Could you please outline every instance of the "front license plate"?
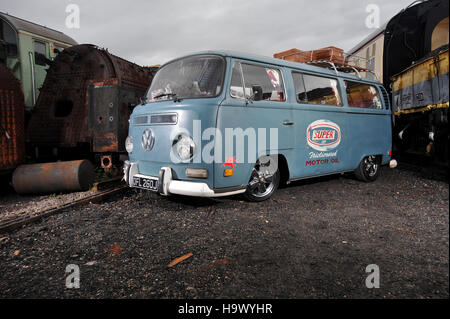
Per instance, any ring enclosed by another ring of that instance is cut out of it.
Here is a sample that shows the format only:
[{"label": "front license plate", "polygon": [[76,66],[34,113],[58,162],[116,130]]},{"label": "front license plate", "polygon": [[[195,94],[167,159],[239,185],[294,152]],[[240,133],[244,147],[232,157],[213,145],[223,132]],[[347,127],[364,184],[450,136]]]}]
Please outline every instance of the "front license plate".
[{"label": "front license plate", "polygon": [[156,191],[158,190],[158,179],[156,179],[140,177],[133,176],[133,187],[135,187]]}]

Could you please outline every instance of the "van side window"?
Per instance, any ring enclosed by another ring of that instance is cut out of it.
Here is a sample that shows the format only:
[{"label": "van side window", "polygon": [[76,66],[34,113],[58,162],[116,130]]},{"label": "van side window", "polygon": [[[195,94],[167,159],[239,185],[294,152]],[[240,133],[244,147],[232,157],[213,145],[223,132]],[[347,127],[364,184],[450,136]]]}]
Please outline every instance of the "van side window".
[{"label": "van side window", "polygon": [[304,81],[303,74],[297,72],[293,72],[292,74],[294,82],[295,89],[297,100],[300,103],[308,103],[305,86]]},{"label": "van side window", "polygon": [[299,73],[297,72],[293,72],[293,77],[297,100],[299,103],[303,103],[323,105],[342,106],[342,101],[339,93],[337,80],[330,78]]},{"label": "van side window", "polygon": [[[245,98],[250,98],[254,93],[254,100],[257,101],[261,100],[270,101],[285,101],[284,85],[281,73],[278,69],[268,67],[242,63],[234,63],[230,91],[231,97],[242,98],[245,94]],[[242,79],[244,83],[242,84]]]},{"label": "van side window", "polygon": [[246,97],[251,97],[247,93],[253,92],[255,86],[260,86],[262,89],[262,100],[275,101],[285,101],[283,80],[279,70],[272,68],[242,63],[242,70],[243,74]]},{"label": "van side window", "polygon": [[349,81],[345,81],[347,99],[350,107],[366,108],[377,109],[381,109],[383,108],[380,96],[377,89],[373,86],[368,84]]},{"label": "van side window", "polygon": [[239,98],[243,99],[244,98],[242,77],[241,64],[237,62],[235,62],[233,66],[231,82],[230,89],[230,95],[235,98]]}]

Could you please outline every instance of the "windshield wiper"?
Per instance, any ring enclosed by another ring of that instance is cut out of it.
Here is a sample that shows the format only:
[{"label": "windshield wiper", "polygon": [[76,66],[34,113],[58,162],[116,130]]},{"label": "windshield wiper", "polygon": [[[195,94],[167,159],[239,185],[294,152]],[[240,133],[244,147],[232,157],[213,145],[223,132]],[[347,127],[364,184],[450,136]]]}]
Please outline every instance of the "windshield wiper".
[{"label": "windshield wiper", "polygon": [[165,96],[172,97],[173,97],[173,101],[175,102],[179,102],[181,101],[180,97],[179,99],[175,93],[162,93],[164,94],[160,94],[154,97],[153,98],[153,99],[157,99]]}]

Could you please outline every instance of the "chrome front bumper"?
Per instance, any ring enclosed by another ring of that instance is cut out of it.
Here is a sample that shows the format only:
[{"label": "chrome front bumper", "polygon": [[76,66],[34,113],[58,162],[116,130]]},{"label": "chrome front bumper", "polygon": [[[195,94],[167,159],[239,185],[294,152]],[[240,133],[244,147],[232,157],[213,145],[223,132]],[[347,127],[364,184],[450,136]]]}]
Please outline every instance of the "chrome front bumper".
[{"label": "chrome front bumper", "polygon": [[[238,194],[245,192],[245,188],[226,192],[216,192],[207,185],[206,183],[176,180],[172,180],[172,169],[169,167],[162,167],[159,172],[158,181],[158,193],[165,195],[175,194],[182,195],[202,197],[220,197]],[[138,164],[125,160],[123,168],[124,176],[123,178],[129,187],[133,187],[133,177],[156,178],[155,176],[150,176],[139,173]]]}]

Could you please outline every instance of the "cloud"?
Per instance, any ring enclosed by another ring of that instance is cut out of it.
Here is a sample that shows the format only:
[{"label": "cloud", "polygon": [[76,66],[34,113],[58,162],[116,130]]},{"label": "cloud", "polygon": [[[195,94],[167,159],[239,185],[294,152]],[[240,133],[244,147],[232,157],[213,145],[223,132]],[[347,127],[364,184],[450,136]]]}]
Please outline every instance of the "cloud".
[{"label": "cloud", "polygon": [[[175,57],[197,51],[212,49],[226,49],[271,56],[275,53],[295,47],[300,49],[309,50],[331,45],[348,50],[373,31],[365,26],[366,6],[372,2],[380,7],[381,23],[385,22],[412,1],[368,0],[321,0],[276,0],[239,1],[235,0],[188,0],[184,1],[166,0],[103,1],[81,0],[64,1],[58,0],[46,0],[36,1],[12,0],[2,4],[1,10],[11,14],[64,32],[80,43],[89,43],[108,48],[111,53],[141,65],[161,64]],[[65,27],[66,7],[70,2],[80,6],[80,29],[69,29]]]}]

